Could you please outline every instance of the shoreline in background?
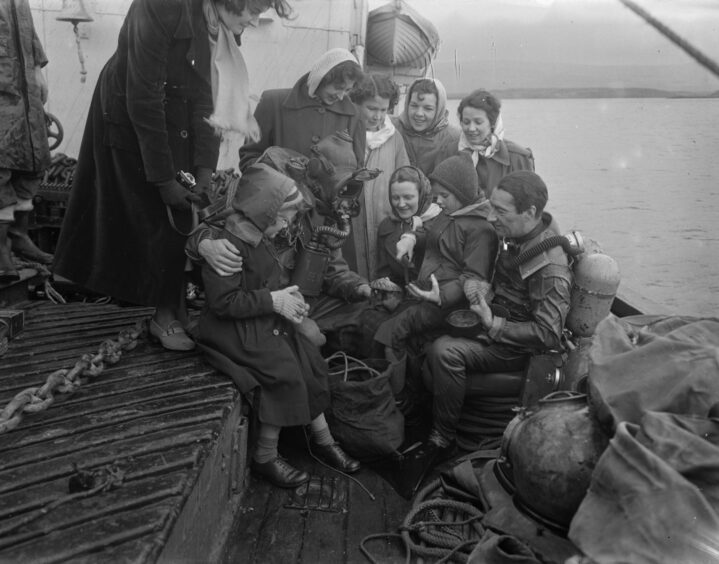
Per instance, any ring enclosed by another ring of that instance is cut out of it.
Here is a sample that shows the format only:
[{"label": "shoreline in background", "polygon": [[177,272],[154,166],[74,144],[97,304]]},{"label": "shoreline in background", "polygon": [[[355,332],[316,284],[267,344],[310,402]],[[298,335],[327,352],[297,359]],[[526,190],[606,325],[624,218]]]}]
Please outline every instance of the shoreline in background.
[{"label": "shoreline in background", "polygon": [[[593,98],[685,98],[691,99],[708,98],[719,98],[719,91],[708,92],[669,91],[660,89],[640,88],[608,88],[525,88],[495,89],[491,91],[501,99],[559,99],[574,98],[578,99]],[[464,93],[448,93],[448,99],[460,99],[469,92]]]}]

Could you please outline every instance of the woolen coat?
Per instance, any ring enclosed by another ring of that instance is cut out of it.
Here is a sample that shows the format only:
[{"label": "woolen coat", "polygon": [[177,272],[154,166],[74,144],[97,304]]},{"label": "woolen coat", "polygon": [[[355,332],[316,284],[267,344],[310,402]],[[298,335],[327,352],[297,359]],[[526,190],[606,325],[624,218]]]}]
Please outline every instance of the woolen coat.
[{"label": "woolen coat", "polygon": [[[181,170],[195,172],[198,167],[215,169],[220,140],[205,121],[213,107],[210,77],[210,44],[202,8],[202,0],[133,0],[120,32],[117,50],[102,70],[94,93],[75,171],[70,199],[55,254],[55,272],[96,292],[137,304],[177,303],[183,284],[185,237],[173,228],[155,183],[170,180]],[[191,225],[190,211],[172,211],[178,229],[188,231]]]},{"label": "woolen coat", "polygon": [[[318,349],[285,318],[274,312],[271,292],[289,286],[289,273],[272,242],[260,234],[249,236],[255,230],[247,219],[240,218],[232,232],[226,229],[220,234],[236,246],[243,258],[242,272],[229,276],[220,276],[207,264],[203,265],[202,273],[206,296],[206,306],[199,320],[198,341],[210,364],[231,377],[243,393],[259,393],[259,402],[255,401],[260,422],[281,426],[306,425],[329,406],[327,366]],[[235,233],[245,233],[241,239]]]},{"label": "woolen coat", "polygon": [[367,181],[363,183],[362,200],[359,215],[352,220],[352,233],[356,255],[357,271],[363,276],[370,279],[377,277],[378,260],[377,253],[377,231],[382,221],[392,216],[392,209],[389,196],[389,179],[397,168],[410,164],[401,135],[396,130],[393,135],[380,146],[367,151],[364,166],[370,169],[378,169],[382,172],[373,180]]},{"label": "woolen coat", "polygon": [[45,67],[48,61],[34,27],[30,7],[27,0],[4,0],[0,5],[0,168],[28,172],[41,172],[50,164],[50,155],[41,90],[35,76],[35,67]]},{"label": "woolen coat", "polygon": [[243,171],[258,158],[269,146],[277,146],[294,150],[308,157],[312,156],[310,148],[322,139],[339,131],[347,130],[353,141],[353,147],[358,165],[364,162],[366,135],[365,128],[354,105],[348,97],[336,102],[330,106],[326,106],[317,98],[310,98],[307,85],[308,74],[304,74],[291,89],[274,89],[263,92],[254,114],[261,131],[260,141],[246,144],[240,148],[240,167]]}]

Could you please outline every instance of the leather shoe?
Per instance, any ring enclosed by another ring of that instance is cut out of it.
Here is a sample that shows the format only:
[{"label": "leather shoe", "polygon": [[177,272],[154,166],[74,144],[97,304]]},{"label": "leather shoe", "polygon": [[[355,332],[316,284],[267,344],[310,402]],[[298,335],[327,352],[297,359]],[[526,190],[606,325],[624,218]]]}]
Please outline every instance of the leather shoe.
[{"label": "leather shoe", "polygon": [[175,320],[172,321],[163,329],[153,318],[150,322],[149,333],[166,349],[176,351],[187,351],[195,349],[195,343],[188,336],[182,327],[179,321]]},{"label": "leather shoe", "polygon": [[310,480],[309,474],[292,466],[284,459],[279,456],[273,460],[263,463],[259,463],[253,460],[251,464],[251,468],[253,472],[261,476],[277,487],[284,488],[294,488],[303,484]]},{"label": "leather shoe", "polygon": [[360,468],[360,462],[352,458],[341,448],[337,442],[326,445],[319,445],[315,444],[312,449],[313,453],[324,462],[333,468],[349,474],[357,472]]}]

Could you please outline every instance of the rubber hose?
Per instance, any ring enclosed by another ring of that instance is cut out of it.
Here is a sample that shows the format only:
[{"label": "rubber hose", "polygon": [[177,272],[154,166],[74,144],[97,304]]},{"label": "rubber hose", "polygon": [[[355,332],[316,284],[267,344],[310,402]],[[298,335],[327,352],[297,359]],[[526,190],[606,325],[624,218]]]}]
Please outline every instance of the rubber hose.
[{"label": "rubber hose", "polygon": [[561,246],[568,255],[573,256],[581,253],[583,249],[573,247],[570,241],[565,236],[559,235],[555,235],[544,240],[537,245],[524,251],[509,261],[508,268],[517,268],[529,260],[550,249],[556,246]]}]

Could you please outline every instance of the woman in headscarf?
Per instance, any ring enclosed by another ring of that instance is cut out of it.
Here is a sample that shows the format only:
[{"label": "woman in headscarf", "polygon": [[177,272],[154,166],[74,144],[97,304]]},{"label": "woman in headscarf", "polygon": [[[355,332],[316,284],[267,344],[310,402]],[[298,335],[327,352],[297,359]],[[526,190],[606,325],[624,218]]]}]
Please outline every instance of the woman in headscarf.
[{"label": "woman in headscarf", "polygon": [[[247,74],[237,42],[245,27],[256,25],[260,14],[271,7],[283,18],[291,13],[287,0],[133,0],[120,31],[117,50],[102,70],[94,93],[74,175],[71,195],[55,254],[55,272],[87,288],[125,302],[156,307],[149,331],[166,349],[189,350],[195,346],[183,329],[184,305],[185,234],[192,226],[191,203],[201,199],[175,179],[179,171],[190,172],[197,178],[197,192],[208,191],[221,139],[216,130],[233,130],[250,135],[254,132],[247,93]],[[240,95],[227,98],[229,89]]]},{"label": "woman in headscarf", "polygon": [[[202,273],[206,295],[206,306],[198,323],[198,342],[211,365],[231,377],[243,393],[252,394],[255,413],[259,422],[258,436],[253,455],[252,470],[278,487],[296,487],[308,481],[310,476],[278,455],[278,442],[281,429],[286,426],[310,425],[313,452],[332,467],[348,473],[359,471],[359,463],[347,455],[333,439],[323,412],[329,406],[328,367],[319,350],[320,341],[313,341],[312,334],[318,336],[316,328],[307,318],[309,308],[297,285],[289,285],[291,271],[284,266],[279,253],[274,240],[281,231],[288,230],[305,206],[303,197],[293,180],[265,164],[258,163],[249,167],[243,176],[232,206],[234,213],[227,218],[221,236],[231,241],[244,258],[243,270],[230,276],[221,276],[207,263],[203,264]],[[315,329],[311,334],[307,327],[308,323]]]},{"label": "woman in headscarf", "polygon": [[405,147],[411,164],[419,168],[425,175],[429,175],[440,162],[455,154],[460,132],[458,128],[448,123],[447,97],[445,89],[440,80],[423,78],[413,82],[407,92],[404,110],[399,117],[393,120],[405,143]]},{"label": "woman in headscarf", "polygon": [[312,156],[311,148],[323,139],[340,131],[346,131],[352,138],[358,167],[364,162],[365,130],[357,110],[349,97],[349,93],[363,76],[361,67],[352,53],[344,48],[333,48],[316,60],[308,72],[301,76],[292,88],[276,89],[264,91],[254,113],[260,132],[259,139],[240,148],[240,167],[242,171],[257,160],[268,147],[277,146],[296,151],[308,157]]},{"label": "woman in headscarf", "polygon": [[534,161],[532,151],[504,138],[504,128],[500,112],[501,106],[500,100],[488,91],[480,89],[472,92],[461,100],[458,109],[461,132],[458,147],[459,153],[466,153],[470,155],[477,171],[480,188],[488,198],[492,191],[503,177],[513,171],[524,170],[534,171]]}]

